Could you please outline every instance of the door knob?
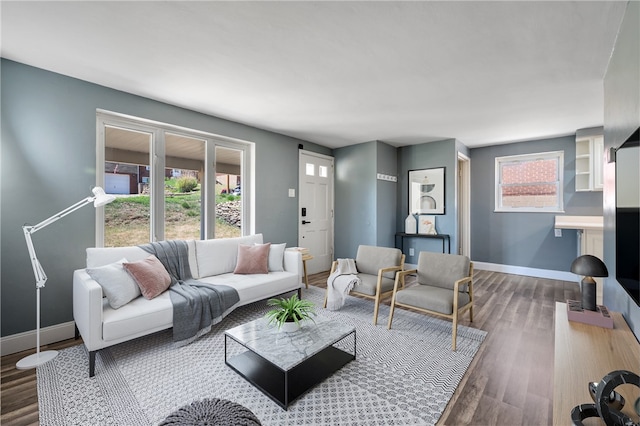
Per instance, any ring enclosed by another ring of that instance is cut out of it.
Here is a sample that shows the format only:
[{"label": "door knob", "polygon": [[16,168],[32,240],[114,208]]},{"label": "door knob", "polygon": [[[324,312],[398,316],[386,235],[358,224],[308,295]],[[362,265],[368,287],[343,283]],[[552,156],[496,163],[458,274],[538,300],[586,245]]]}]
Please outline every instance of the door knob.
[{"label": "door knob", "polygon": [[302,224],[304,225],[305,224],[310,224],[311,222],[310,221],[302,220]]}]

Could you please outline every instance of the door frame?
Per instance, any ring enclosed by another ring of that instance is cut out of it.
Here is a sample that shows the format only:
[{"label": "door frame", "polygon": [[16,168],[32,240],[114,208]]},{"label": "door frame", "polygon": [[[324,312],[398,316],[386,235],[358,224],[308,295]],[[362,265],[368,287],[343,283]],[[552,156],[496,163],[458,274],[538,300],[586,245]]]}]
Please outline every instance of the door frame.
[{"label": "door frame", "polygon": [[457,211],[458,233],[458,243],[456,249],[457,253],[464,255],[470,258],[470,173],[470,158],[462,153],[458,151],[457,160],[458,167],[457,180],[457,197],[458,207]]},{"label": "door frame", "polygon": [[297,232],[298,246],[304,246],[301,240],[302,233],[301,212],[302,204],[301,206],[300,188],[302,188],[302,181],[304,177],[301,173],[301,169],[300,165],[303,164],[303,156],[309,156],[323,159],[331,162],[331,169],[329,177],[329,183],[331,194],[327,213],[330,218],[329,231],[330,235],[329,244],[329,249],[332,261],[335,253],[335,238],[334,234],[335,228],[335,219],[334,215],[335,207],[335,157],[318,153],[302,149],[299,149],[298,164],[298,205],[296,213],[297,221]]}]

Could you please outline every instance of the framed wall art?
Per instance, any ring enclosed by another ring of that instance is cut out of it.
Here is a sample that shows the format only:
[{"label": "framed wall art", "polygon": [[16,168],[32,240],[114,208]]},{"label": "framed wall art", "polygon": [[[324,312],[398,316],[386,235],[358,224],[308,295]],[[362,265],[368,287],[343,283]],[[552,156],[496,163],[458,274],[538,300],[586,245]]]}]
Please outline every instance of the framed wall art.
[{"label": "framed wall art", "polygon": [[445,167],[434,168],[409,171],[409,212],[413,214],[445,214]]}]

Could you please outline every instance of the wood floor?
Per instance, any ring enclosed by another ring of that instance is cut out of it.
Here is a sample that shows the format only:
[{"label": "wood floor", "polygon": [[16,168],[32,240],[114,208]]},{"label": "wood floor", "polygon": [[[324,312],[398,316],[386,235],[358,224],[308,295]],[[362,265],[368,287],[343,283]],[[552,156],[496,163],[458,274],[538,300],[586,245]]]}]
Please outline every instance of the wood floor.
[{"label": "wood floor", "polygon": [[[474,280],[476,302],[474,308],[474,323],[469,323],[467,313],[461,324],[485,330],[488,334],[470,368],[439,421],[440,425],[546,425],[552,423],[552,412],[555,302],[578,298],[578,284],[571,282],[526,277],[476,270]],[[38,425],[38,406],[35,370],[15,370],[15,363],[33,350],[22,353],[4,356],[1,363],[1,406],[0,425]],[[327,272],[309,276],[309,284],[326,288]],[[79,343],[72,339],[47,346],[43,349],[61,349]],[[379,317],[379,326],[386,326],[387,317]]]}]

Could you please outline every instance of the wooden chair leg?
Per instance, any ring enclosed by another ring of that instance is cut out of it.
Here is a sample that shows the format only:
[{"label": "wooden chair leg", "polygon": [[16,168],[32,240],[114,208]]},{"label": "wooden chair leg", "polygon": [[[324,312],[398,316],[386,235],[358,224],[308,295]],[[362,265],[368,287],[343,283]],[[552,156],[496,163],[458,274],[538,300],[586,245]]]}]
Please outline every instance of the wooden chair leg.
[{"label": "wooden chair leg", "polygon": [[395,293],[394,295],[391,302],[389,316],[387,329],[391,329],[392,321],[394,312],[395,302]]},{"label": "wooden chair leg", "polygon": [[377,325],[377,321],[379,309],[380,299],[380,294],[377,294],[375,300],[374,306],[373,325]]}]

